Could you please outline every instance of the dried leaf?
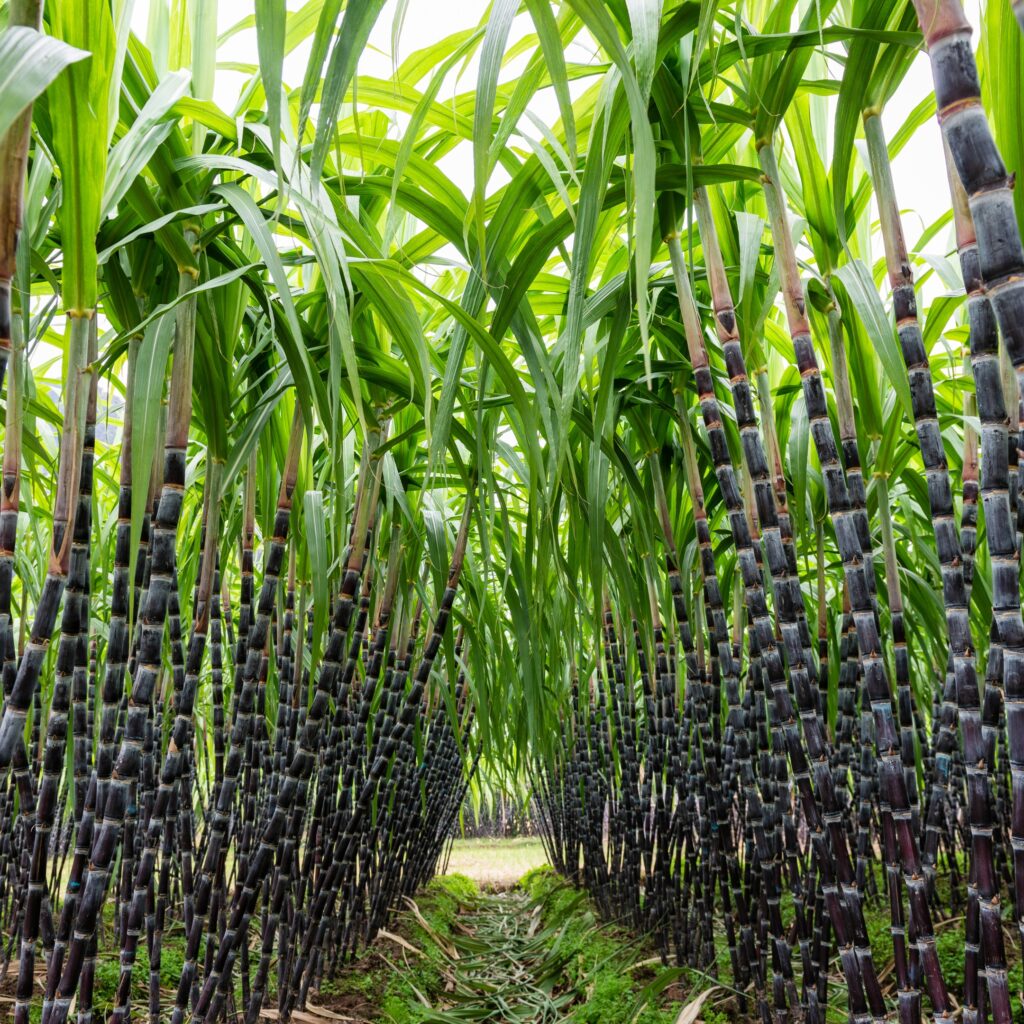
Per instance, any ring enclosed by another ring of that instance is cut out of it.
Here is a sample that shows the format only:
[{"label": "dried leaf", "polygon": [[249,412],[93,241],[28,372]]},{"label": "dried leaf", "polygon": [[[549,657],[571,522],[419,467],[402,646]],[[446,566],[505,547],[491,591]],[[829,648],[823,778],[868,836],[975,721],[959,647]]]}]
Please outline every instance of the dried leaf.
[{"label": "dried leaf", "polygon": [[382,929],[378,930],[378,936],[393,942],[419,957],[424,957],[425,955],[422,951],[402,937],[398,935]]},{"label": "dried leaf", "polygon": [[718,990],[718,986],[714,986],[702,992],[696,999],[695,999],[682,1008],[676,1020],[675,1024],[694,1024],[698,1019],[703,1005],[707,1000],[711,994]]}]

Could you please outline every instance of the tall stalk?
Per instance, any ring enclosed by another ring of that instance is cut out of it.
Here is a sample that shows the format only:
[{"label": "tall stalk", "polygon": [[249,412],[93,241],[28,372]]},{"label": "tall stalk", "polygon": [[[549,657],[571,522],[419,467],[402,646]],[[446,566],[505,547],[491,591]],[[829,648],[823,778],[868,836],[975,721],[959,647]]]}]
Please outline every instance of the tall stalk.
[{"label": "tall stalk", "polygon": [[[716,454],[716,469],[727,506],[746,591],[746,602],[757,634],[759,661],[766,672],[777,712],[784,724],[785,740],[822,881],[826,905],[835,932],[854,1014],[861,1018],[884,1016],[884,1003],[870,951],[860,937],[866,933],[859,900],[850,898],[856,890],[845,829],[837,814],[838,806],[830,764],[828,740],[818,713],[818,697],[803,666],[803,645],[793,608],[804,600],[798,588],[793,592],[783,551],[766,455],[757,423],[731,297],[707,193],[698,188],[695,201],[719,337],[725,351],[740,434],[753,485],[762,537],[762,550],[769,567],[797,708],[793,704],[768,612],[746,517],[725,449]],[[706,357],[702,395],[713,393]],[[803,741],[796,723],[798,708],[803,727]],[[813,772],[817,795],[810,785]]]},{"label": "tall stalk", "polygon": [[[429,677],[449,624],[467,550],[471,503],[468,498],[451,557],[446,585],[416,671],[399,716],[368,771],[343,831],[335,839],[320,894],[313,904],[310,917],[314,925],[308,931],[294,969],[286,1009],[292,1009],[296,995],[304,1000],[311,978],[307,969],[312,951],[325,934],[328,917],[327,912],[335,900],[339,886],[351,871],[351,860],[362,823],[369,814],[371,800],[377,785],[384,774],[399,742],[411,736]],[[342,783],[344,793],[346,784],[352,785],[354,773],[347,770]],[[318,738],[319,722],[311,730],[313,738]]]},{"label": "tall stalk", "polygon": [[[16,270],[16,257],[23,216],[23,199],[31,138],[33,108],[30,103],[19,115],[0,139],[0,390],[2,390],[12,346],[12,284]],[[38,31],[42,29],[43,0],[9,0],[7,27],[26,26]]]},{"label": "tall stalk", "polygon": [[[1016,659],[1012,643],[1015,628],[1023,635],[1017,579],[1016,530],[1010,507],[1008,489],[1008,416],[1000,375],[997,326],[994,311],[982,281],[980,255],[966,194],[947,150],[947,164],[962,273],[968,297],[971,361],[981,433],[980,491],[985,517],[985,537],[992,565],[992,596],[993,618],[1002,651],[1003,684],[1008,688],[1016,682],[1012,672]],[[973,818],[977,798],[971,793],[972,842],[980,845],[971,876],[980,907],[981,948],[994,1016],[1000,1012],[1006,980],[1006,963],[1002,936],[998,881],[994,874],[991,828],[975,837]],[[969,783],[975,789],[984,783],[986,798],[993,798],[988,783],[993,754],[990,741],[975,740],[982,747],[979,768],[987,770],[969,774]],[[998,705],[993,710],[989,698],[998,695],[998,681],[986,681],[985,719],[998,718]],[[1022,889],[1019,855],[1014,842],[1015,881],[1018,895]],[[1007,724],[1013,755],[1014,722],[1006,693]],[[1018,836],[1018,816],[1015,811],[1013,821],[1014,837]],[[1010,1017],[996,1017],[999,1024]]]},{"label": "tall stalk", "polygon": [[[918,319],[913,277],[893,185],[886,144],[879,113],[865,112],[864,127],[877,200],[898,332],[910,382],[914,420],[928,481],[930,510],[943,581],[943,596],[965,761],[972,767],[968,775],[968,808],[972,841],[971,858],[979,861],[976,874],[983,916],[997,894],[992,858],[992,804],[991,761],[986,754],[973,643],[968,616],[968,596],[960,541],[954,517],[952,490],[937,415],[929,364]],[[1006,960],[1000,936],[996,944],[985,947],[986,959],[991,956],[993,979],[988,991],[996,1024],[1010,1020],[1009,989],[998,981]]]},{"label": "tall stalk", "polygon": [[912,926],[917,936],[929,994],[936,1019],[944,1021],[953,1012],[938,956],[918,843],[912,827],[909,799],[892,708],[891,690],[876,621],[865,578],[861,543],[857,533],[848,491],[827,411],[825,392],[805,311],[805,301],[780,181],[775,153],[770,139],[760,141],[758,153],[790,333],[797,365],[801,376],[810,429],[821,466],[826,495],[849,588],[867,697],[873,713],[879,782],[896,823],[904,880],[909,894]]},{"label": "tall stalk", "polygon": [[[916,777],[913,730],[910,718],[910,667],[903,618],[904,609],[892,521],[887,474],[880,472],[875,475],[876,498],[879,516],[888,600],[892,626],[894,667],[900,718],[901,752],[908,792],[914,792]],[[890,929],[893,945],[901,1020],[908,1023],[920,1020],[920,992],[912,985],[903,915],[902,893],[895,827],[890,813],[883,815],[883,850],[890,905]]]},{"label": "tall stalk", "polygon": [[165,820],[176,794],[184,767],[192,749],[192,717],[209,626],[219,527],[219,502],[216,498],[220,486],[221,464],[210,458],[207,468],[206,488],[210,498],[201,573],[197,585],[183,687],[177,701],[173,724],[160,774],[159,783],[144,842],[144,850],[134,873],[129,921],[122,940],[119,981],[110,1021],[127,1020],[133,966],[160,843],[165,829]]},{"label": "tall stalk", "polygon": [[27,369],[24,364],[25,341],[20,320],[14,322],[12,334],[12,342],[6,411],[6,422],[2,469],[2,491],[0,495],[0,646],[2,691],[5,701],[13,686],[17,668],[12,601],[15,550],[20,502],[22,444],[24,416],[24,388]]},{"label": "tall stalk", "polygon": [[[1012,199],[1012,182],[996,146],[980,101],[981,89],[970,41],[970,25],[956,0],[915,0],[915,6],[931,63],[940,126],[955,171],[965,193],[973,225],[972,261],[969,294],[976,290],[975,280],[984,288],[1024,395],[1024,254]],[[1003,535],[1004,524],[999,521],[988,541],[993,559],[993,617],[1003,649],[1003,675],[1013,798],[1012,828],[1017,924],[1024,937],[1024,623],[1021,619],[1018,589],[1018,564],[1006,562],[1004,553],[1016,548],[1015,528],[1011,539]],[[996,385],[988,380],[988,351],[980,364],[985,386],[976,385],[979,416],[995,425],[997,409]],[[983,480],[982,489],[987,526],[990,518]],[[987,452],[983,435],[983,478]]]},{"label": "tall stalk", "polygon": [[[126,816],[130,813],[129,795],[139,776],[146,725],[161,670],[161,656],[169,595],[174,574],[176,535],[183,502],[186,479],[186,455],[191,417],[196,305],[194,290],[197,273],[189,267],[180,271],[179,292],[183,298],[176,311],[176,340],[168,406],[162,489],[152,532],[150,582],[139,613],[140,633],[138,665],[129,699],[123,737],[92,848],[88,874],[85,880],[66,961],[55,993],[46,993],[53,1001],[41,1024],[65,1024],[87,948],[95,933]],[[188,229],[185,237],[192,247],[198,242],[196,233]]]},{"label": "tall stalk", "polygon": [[[226,763],[224,779],[217,801],[213,826],[215,839],[221,839],[219,831],[227,827],[225,808],[230,807],[242,753],[242,742],[249,730],[248,720],[253,717],[257,674],[262,664],[288,536],[288,529],[302,446],[303,420],[301,407],[297,404],[292,423],[288,451],[282,475],[275,515],[273,537],[270,544],[256,613],[248,634],[248,646],[241,690],[237,698],[238,714]],[[203,991],[213,990],[235,951],[235,941],[247,923],[251,905],[230,918],[222,935],[213,969],[207,973]],[[256,890],[270,864],[266,861],[266,843],[262,840],[246,873],[244,885]],[[221,854],[220,844],[211,840],[203,870],[203,880],[209,878]],[[201,1020],[204,1006],[202,994],[194,1012]],[[197,931],[202,914],[200,910],[192,931]],[[282,806],[284,791],[278,797],[277,807]],[[234,904],[239,902],[237,885]],[[190,951],[195,943],[190,935]]]}]

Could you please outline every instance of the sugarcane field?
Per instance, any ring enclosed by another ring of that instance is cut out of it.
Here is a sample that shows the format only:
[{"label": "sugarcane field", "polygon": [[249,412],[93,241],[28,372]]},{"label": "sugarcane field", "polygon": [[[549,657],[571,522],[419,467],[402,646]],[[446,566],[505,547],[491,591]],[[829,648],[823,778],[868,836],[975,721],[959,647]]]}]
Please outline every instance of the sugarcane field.
[{"label": "sugarcane field", "polygon": [[0,1024],[1024,1024],[1024,185],[1024,0],[0,0]]}]

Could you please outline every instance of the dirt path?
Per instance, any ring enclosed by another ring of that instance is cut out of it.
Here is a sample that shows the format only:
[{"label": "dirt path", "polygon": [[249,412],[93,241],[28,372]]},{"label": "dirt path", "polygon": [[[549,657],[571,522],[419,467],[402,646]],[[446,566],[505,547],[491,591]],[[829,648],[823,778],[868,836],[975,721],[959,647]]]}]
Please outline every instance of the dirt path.
[{"label": "dirt path", "polygon": [[524,877],[522,885],[503,891],[481,892],[470,879],[457,875],[438,877],[416,896],[359,959],[328,980],[307,1007],[309,1018],[296,1017],[298,1024],[336,1024],[342,1022],[385,1024],[571,1024],[676,1024],[681,1003],[686,1001],[693,987],[677,967],[663,968],[651,947],[597,919],[586,897],[548,869]]}]

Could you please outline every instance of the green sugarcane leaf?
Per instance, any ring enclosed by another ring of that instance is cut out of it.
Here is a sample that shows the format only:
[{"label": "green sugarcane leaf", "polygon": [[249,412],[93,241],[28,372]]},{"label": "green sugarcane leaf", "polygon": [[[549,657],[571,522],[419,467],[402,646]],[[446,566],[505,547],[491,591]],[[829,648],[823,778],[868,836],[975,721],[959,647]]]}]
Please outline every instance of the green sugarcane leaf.
[{"label": "green sugarcane leaf", "polygon": [[89,57],[89,52],[25,26],[12,26],[0,33],[0,136],[4,135],[23,110],[42,93],[66,67]]},{"label": "green sugarcane leaf", "polygon": [[547,66],[548,73],[555,93],[562,121],[562,129],[571,167],[575,165],[577,157],[577,143],[575,119],[569,85],[564,53],[564,43],[550,5],[546,0],[526,0],[526,6],[534,23]]},{"label": "green sugarcane leaf", "polygon": [[633,40],[633,59],[638,85],[642,94],[649,95],[651,90],[657,61],[659,32],[663,5],[663,0],[626,0]]},{"label": "green sugarcane leaf", "polygon": [[150,319],[142,338],[136,358],[132,388],[132,434],[131,459],[132,489],[129,580],[135,579],[135,569],[144,516],[148,510],[147,505],[163,410],[162,399],[170,350],[174,335],[175,318],[166,314]]},{"label": "green sugarcane leaf", "polygon": [[[644,90],[633,71],[612,20],[604,8],[594,0],[570,0],[571,4],[612,59],[621,77],[629,108],[633,142],[634,234],[637,306],[645,373],[650,377],[651,369],[648,312],[648,279],[650,275],[652,238],[654,226],[656,154],[653,135],[647,109],[650,87]],[[573,387],[575,383],[576,366],[572,366]],[[568,400],[563,389],[563,404]]]},{"label": "green sugarcane leaf", "polygon": [[182,218],[199,218],[206,214],[220,211],[225,208],[223,204],[217,203],[207,203],[188,207],[166,214],[127,233],[120,238],[118,242],[99,252],[97,258],[98,265],[103,266],[114,255],[132,242],[146,234],[156,233],[175,221]]},{"label": "green sugarcane leaf", "polygon": [[[850,43],[836,106],[833,139],[832,176],[835,221],[840,238],[845,242],[847,233],[847,206],[855,138],[865,102],[872,70],[881,44],[876,40],[861,36]],[[886,0],[859,0],[855,5],[855,17],[860,24],[867,18],[874,25],[885,8],[890,6]]]},{"label": "green sugarcane leaf", "polygon": [[235,122],[214,103],[209,100],[202,100],[186,96],[178,100],[174,107],[174,112],[213,130],[225,138],[233,141],[237,141],[237,131]]},{"label": "green sugarcane leaf", "polygon": [[62,289],[65,308],[84,312],[95,309],[97,293],[97,266],[95,241],[100,222],[107,156],[107,102],[115,53],[114,28],[107,0],[79,0],[72,4],[59,5],[51,13],[52,34],[68,43],[90,52],[90,59],[70,65],[67,73],[57,78],[49,95],[50,114],[53,127],[53,147],[62,182],[61,221],[63,256]]},{"label": "green sugarcane leaf", "polygon": [[405,130],[394,164],[392,178],[391,197],[384,233],[384,245],[389,245],[397,226],[400,209],[397,199],[400,184],[404,178],[405,170],[413,154],[421,128],[430,110],[434,105],[440,89],[448,75],[457,63],[466,56],[478,39],[478,35],[472,35],[453,52],[438,68],[432,77],[429,85],[415,109]]},{"label": "green sugarcane leaf", "polygon": [[[1007,167],[1019,175],[1024,171],[1024,140],[1021,129],[1024,112],[1024,35],[1017,24],[1010,4],[986,3],[982,8],[981,32],[979,59],[983,98],[997,144]],[[1024,189],[1014,188],[1013,196],[1018,224],[1024,224]]]},{"label": "green sugarcane leaf", "polygon": [[[177,306],[191,295],[199,295],[235,281],[256,268],[259,264],[248,264],[205,281],[186,292],[176,295],[174,299],[160,305],[141,321],[127,329],[120,335],[118,341],[123,343],[129,337],[146,330],[155,322]],[[112,357],[118,353],[114,352],[103,358],[105,362],[109,362]]]},{"label": "green sugarcane leaf", "polygon": [[383,454],[382,469],[382,478],[388,498],[389,503],[394,503],[398,505],[404,515],[412,526],[415,522],[408,502],[399,471],[392,452],[388,451]]},{"label": "green sugarcane leaf", "polygon": [[292,385],[290,370],[285,367],[284,371],[273,383],[240,427],[236,427],[237,432],[231,449],[226,460],[226,465],[221,484],[221,498],[227,498],[237,490],[237,481],[241,476],[267,425],[271,421],[280,400]]},{"label": "green sugarcane leaf", "polygon": [[303,495],[303,520],[305,536],[311,567],[313,598],[313,641],[311,647],[312,665],[318,664],[330,611],[329,575],[325,568],[330,564],[328,552],[326,526],[327,520],[322,492],[318,490],[307,490]]},{"label": "green sugarcane leaf", "polygon": [[105,217],[110,214],[127,191],[134,177],[140,173],[159,146],[163,144],[176,125],[173,121],[164,120],[184,94],[190,82],[190,72],[182,70],[170,73],[160,84],[147,101],[129,129],[110,152],[107,161],[107,178],[104,190],[101,215]]},{"label": "green sugarcane leaf", "polygon": [[887,314],[871,278],[870,272],[861,260],[855,260],[837,269],[836,274],[842,282],[875,350],[882,362],[887,378],[895,389],[904,413],[910,421],[913,417],[907,372],[891,319]]},{"label": "green sugarcane leaf", "polygon": [[272,150],[275,169],[280,180],[284,180],[281,165],[281,116],[284,99],[282,77],[285,44],[286,22],[286,9],[285,0],[255,0],[255,13],[257,44],[261,74],[267,106],[267,118],[271,136]]},{"label": "green sugarcane leaf", "polygon": [[426,535],[427,549],[434,588],[434,606],[438,607],[443,595],[448,572],[447,545],[447,534],[442,512],[435,508],[425,506],[421,509]]},{"label": "green sugarcane leaf", "polygon": [[[307,397],[316,393],[312,372],[292,294],[290,283],[278,250],[262,213],[249,193],[235,184],[224,184],[216,187],[215,192],[224,198],[236,212],[251,235],[265,263],[278,295],[285,317],[285,327],[290,334],[291,343],[285,346],[293,376],[303,395]],[[307,421],[306,428],[310,432],[311,424]],[[305,404],[308,417],[310,405]]]},{"label": "green sugarcane leaf", "polygon": [[332,144],[342,101],[355,72],[359,55],[363,52],[373,26],[386,0],[350,0],[346,6],[324,80],[316,132],[310,164],[310,176],[314,181],[321,177],[327,154]]},{"label": "green sugarcane leaf", "polygon": [[303,138],[310,111],[321,83],[321,78],[329,47],[341,8],[341,0],[320,0],[320,8],[315,30],[314,37],[301,91],[297,135],[299,139]]},{"label": "green sugarcane leaf", "polygon": [[512,21],[519,6],[518,0],[494,0],[488,15],[483,42],[477,84],[473,126],[473,155],[474,183],[472,207],[474,224],[481,261],[486,264],[485,221],[485,190],[490,174],[489,154],[493,133],[492,129],[497,83]]}]

